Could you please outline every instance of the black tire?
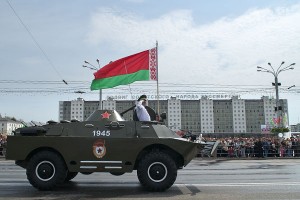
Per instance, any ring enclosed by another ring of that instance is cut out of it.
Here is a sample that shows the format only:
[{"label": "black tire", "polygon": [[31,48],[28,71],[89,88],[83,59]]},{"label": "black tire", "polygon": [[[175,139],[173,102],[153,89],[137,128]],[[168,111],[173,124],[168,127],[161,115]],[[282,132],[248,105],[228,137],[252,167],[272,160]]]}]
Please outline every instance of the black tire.
[{"label": "black tire", "polygon": [[29,181],[31,185],[40,190],[51,190],[59,184],[63,183],[66,177],[67,173],[67,169],[64,160],[57,154],[53,152],[49,151],[42,151],[32,156],[28,163],[28,165],[26,170],[27,178]]},{"label": "black tire", "polygon": [[120,176],[125,174],[125,172],[111,172],[109,173],[115,176]]},{"label": "black tire", "polygon": [[93,173],[94,172],[79,172],[84,175],[89,175]]},{"label": "black tire", "polygon": [[158,192],[159,191],[163,191],[171,187],[175,181],[177,177],[177,168],[175,163],[173,159],[168,155],[162,152],[152,152],[148,154],[142,159],[138,165],[137,172],[138,178],[140,182],[147,190],[152,191]]},{"label": "black tire", "polygon": [[64,181],[64,182],[68,182],[77,176],[78,172],[69,172],[68,170],[67,175]]}]

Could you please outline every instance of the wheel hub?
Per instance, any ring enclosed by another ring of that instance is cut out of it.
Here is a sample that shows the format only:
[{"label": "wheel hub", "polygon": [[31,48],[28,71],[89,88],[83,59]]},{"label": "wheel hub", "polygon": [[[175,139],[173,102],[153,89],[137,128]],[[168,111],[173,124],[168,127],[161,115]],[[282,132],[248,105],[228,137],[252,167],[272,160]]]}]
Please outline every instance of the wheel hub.
[{"label": "wheel hub", "polygon": [[47,161],[43,161],[41,162],[40,162],[37,166],[35,171],[36,175],[39,179],[43,181],[47,181],[51,179],[52,179],[55,174],[55,168],[53,164],[51,162]]},{"label": "wheel hub", "polygon": [[167,168],[163,163],[159,162],[154,162],[156,163],[153,163],[149,166],[148,171],[148,176],[152,181],[157,182],[161,182],[166,178],[167,174],[168,173]]}]

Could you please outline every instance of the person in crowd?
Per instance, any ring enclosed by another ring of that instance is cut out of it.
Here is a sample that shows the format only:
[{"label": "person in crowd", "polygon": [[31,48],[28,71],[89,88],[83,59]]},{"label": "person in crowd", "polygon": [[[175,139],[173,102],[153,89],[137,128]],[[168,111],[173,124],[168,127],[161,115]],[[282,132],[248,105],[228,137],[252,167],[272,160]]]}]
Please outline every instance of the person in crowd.
[{"label": "person in crowd", "polygon": [[219,156],[223,157],[227,157],[228,155],[228,144],[226,140],[224,139],[222,140],[221,141],[221,147],[222,147],[221,151],[221,155]]},{"label": "person in crowd", "polygon": [[262,158],[263,156],[263,146],[262,139],[260,138],[256,140],[254,144],[255,157],[259,157]]},{"label": "person in crowd", "polygon": [[292,149],[294,153],[295,158],[296,157],[299,157],[299,149],[298,151],[299,146],[298,139],[293,137],[291,138],[292,144]]},{"label": "person in crowd", "polygon": [[233,157],[234,155],[234,141],[230,139],[229,141],[228,139],[229,144],[228,145],[228,157]]},{"label": "person in crowd", "polygon": [[285,157],[286,155],[285,150],[286,152],[286,144],[285,140],[282,140],[280,143],[280,148],[279,149],[280,153],[280,157]]},{"label": "person in crowd", "polygon": [[265,138],[264,138],[262,143],[263,147],[263,157],[268,157],[269,151],[269,143],[267,139]]},{"label": "person in crowd", "polygon": [[286,143],[286,151],[287,157],[292,157],[293,152],[292,147],[292,142],[290,138],[287,138]]},{"label": "person in crowd", "polygon": [[269,152],[272,157],[277,157],[275,140],[273,139],[271,139],[270,142],[270,151]]},{"label": "person in crowd", "polygon": [[234,153],[234,155],[235,157],[239,157],[240,155],[240,141],[237,139],[235,139],[233,143]]},{"label": "person in crowd", "polygon": [[246,158],[246,145],[245,140],[241,138],[240,141],[240,156],[244,158],[245,156]]},{"label": "person in crowd", "polygon": [[246,140],[245,143],[245,149],[246,157],[252,157],[251,152],[252,154],[251,149],[251,145],[252,147],[250,139],[248,140]]}]

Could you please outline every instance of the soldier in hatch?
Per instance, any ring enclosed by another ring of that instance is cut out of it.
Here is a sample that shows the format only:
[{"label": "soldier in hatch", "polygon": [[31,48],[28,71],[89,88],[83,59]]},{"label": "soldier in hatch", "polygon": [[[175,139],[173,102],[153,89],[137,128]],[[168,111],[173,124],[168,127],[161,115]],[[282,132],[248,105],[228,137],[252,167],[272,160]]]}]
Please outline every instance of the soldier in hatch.
[{"label": "soldier in hatch", "polygon": [[141,95],[137,101],[136,100],[136,105],[134,109],[137,115],[139,121],[151,121],[150,115],[149,114],[146,108],[145,107],[147,104],[147,96],[145,95]]}]

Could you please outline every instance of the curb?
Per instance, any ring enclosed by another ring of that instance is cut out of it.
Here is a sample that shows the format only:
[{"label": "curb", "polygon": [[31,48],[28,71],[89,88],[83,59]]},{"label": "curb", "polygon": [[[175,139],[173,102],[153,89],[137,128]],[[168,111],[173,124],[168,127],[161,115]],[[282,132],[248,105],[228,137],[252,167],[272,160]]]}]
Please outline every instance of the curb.
[{"label": "curb", "polygon": [[273,160],[290,159],[300,159],[300,157],[272,157],[262,158],[256,157],[240,158],[234,158],[220,157],[214,158],[216,157],[197,157],[193,159],[200,160],[223,160],[221,161],[228,160]]}]

